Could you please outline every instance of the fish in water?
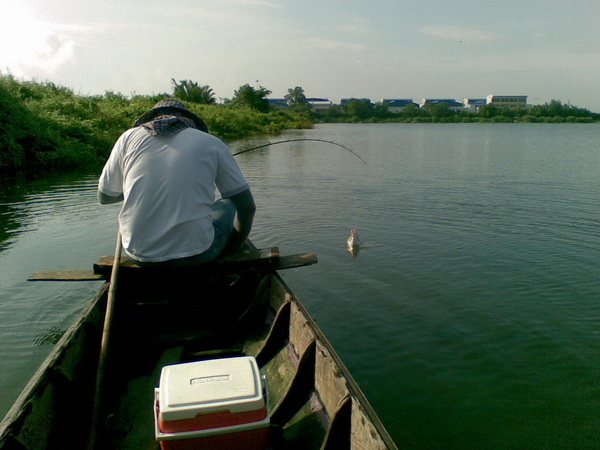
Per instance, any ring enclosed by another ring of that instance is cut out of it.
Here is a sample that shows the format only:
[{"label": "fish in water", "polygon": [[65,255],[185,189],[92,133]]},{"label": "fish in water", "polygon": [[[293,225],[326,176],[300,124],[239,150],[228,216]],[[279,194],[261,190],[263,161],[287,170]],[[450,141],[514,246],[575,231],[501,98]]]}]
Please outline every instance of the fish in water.
[{"label": "fish in water", "polygon": [[353,258],[356,258],[358,254],[360,247],[361,243],[356,229],[351,229],[349,237],[347,239],[347,248]]}]

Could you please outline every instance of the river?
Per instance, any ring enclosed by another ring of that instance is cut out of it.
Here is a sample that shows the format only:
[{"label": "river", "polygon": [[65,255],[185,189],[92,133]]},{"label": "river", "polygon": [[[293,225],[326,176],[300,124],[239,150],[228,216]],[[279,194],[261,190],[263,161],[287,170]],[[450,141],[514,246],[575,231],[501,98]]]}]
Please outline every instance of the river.
[{"label": "river", "polygon": [[[281,253],[317,252],[319,264],[281,273],[333,344],[399,446],[421,448],[585,448],[597,446],[600,439],[600,126],[576,124],[331,124],[285,134],[269,141],[311,138],[333,141],[357,152],[367,164],[345,149],[324,142],[294,141],[243,154],[236,157],[252,187],[259,208],[251,238],[260,247],[279,246]],[[114,252],[118,205],[99,206],[95,199],[97,172],[45,178],[34,182],[12,182],[0,189],[0,416],[5,413],[62,331],[67,328],[98,287],[97,282],[26,282],[26,278],[36,270],[89,268],[98,256]],[[363,243],[355,259],[348,253],[345,242],[351,228],[356,228]],[[233,152],[268,142],[264,137],[231,143]]]}]

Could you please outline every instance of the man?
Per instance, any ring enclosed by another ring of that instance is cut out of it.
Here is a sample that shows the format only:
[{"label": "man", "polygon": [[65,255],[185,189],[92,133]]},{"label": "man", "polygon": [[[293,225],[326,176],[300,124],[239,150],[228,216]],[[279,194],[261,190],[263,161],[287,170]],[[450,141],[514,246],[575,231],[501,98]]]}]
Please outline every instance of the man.
[{"label": "man", "polygon": [[[129,257],[142,265],[153,266],[183,266],[200,264],[216,259],[221,253],[240,249],[250,233],[256,206],[248,184],[227,146],[219,139],[210,135],[204,122],[177,100],[167,99],[157,103],[153,109],[140,117],[132,128],[123,133],[115,144],[99,179],[98,196],[101,205],[124,201],[119,217],[123,248]],[[222,198],[215,202],[215,185]]]}]

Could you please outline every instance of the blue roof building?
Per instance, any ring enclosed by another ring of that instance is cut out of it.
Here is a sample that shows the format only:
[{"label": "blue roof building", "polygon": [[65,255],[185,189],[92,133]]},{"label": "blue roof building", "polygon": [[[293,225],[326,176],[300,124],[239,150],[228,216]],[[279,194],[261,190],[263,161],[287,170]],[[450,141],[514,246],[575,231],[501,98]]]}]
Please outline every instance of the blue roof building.
[{"label": "blue roof building", "polygon": [[341,98],[341,103],[340,103],[342,106],[351,101],[365,101],[371,103],[371,99],[367,98],[343,98],[342,100]]},{"label": "blue roof building", "polygon": [[331,107],[332,103],[329,99],[325,98],[307,98],[306,100],[313,110],[325,110]]},{"label": "blue roof building", "polygon": [[486,98],[465,98],[463,101],[464,108],[468,109],[471,112],[477,112],[478,108],[483,105],[486,104],[487,100]]},{"label": "blue roof building", "polygon": [[408,105],[420,106],[411,99],[383,99],[381,103],[387,106],[389,112],[395,113],[399,113],[403,111]]},{"label": "blue roof building", "polygon": [[425,108],[433,106],[437,104],[444,103],[448,105],[451,110],[462,110],[464,107],[463,103],[458,102],[454,99],[422,99],[420,106],[421,108]]},{"label": "blue roof building", "polygon": [[288,107],[289,107],[285,99],[277,98],[272,99],[268,98],[267,99],[267,103],[268,101],[269,105],[277,109],[284,109]]}]

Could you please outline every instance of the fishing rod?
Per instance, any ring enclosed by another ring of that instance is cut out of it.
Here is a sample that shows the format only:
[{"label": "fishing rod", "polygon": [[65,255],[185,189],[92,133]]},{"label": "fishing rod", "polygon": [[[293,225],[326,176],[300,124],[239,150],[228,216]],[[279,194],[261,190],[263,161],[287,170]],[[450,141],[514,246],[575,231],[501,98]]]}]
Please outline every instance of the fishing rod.
[{"label": "fishing rod", "polygon": [[365,164],[368,164],[362,157],[355,152],[349,148],[341,144],[335,142],[322,139],[314,138],[295,138],[281,141],[273,142],[246,149],[232,154],[235,156],[255,150],[269,146],[279,144],[301,141],[313,141],[326,143],[338,146],[352,153]]}]

